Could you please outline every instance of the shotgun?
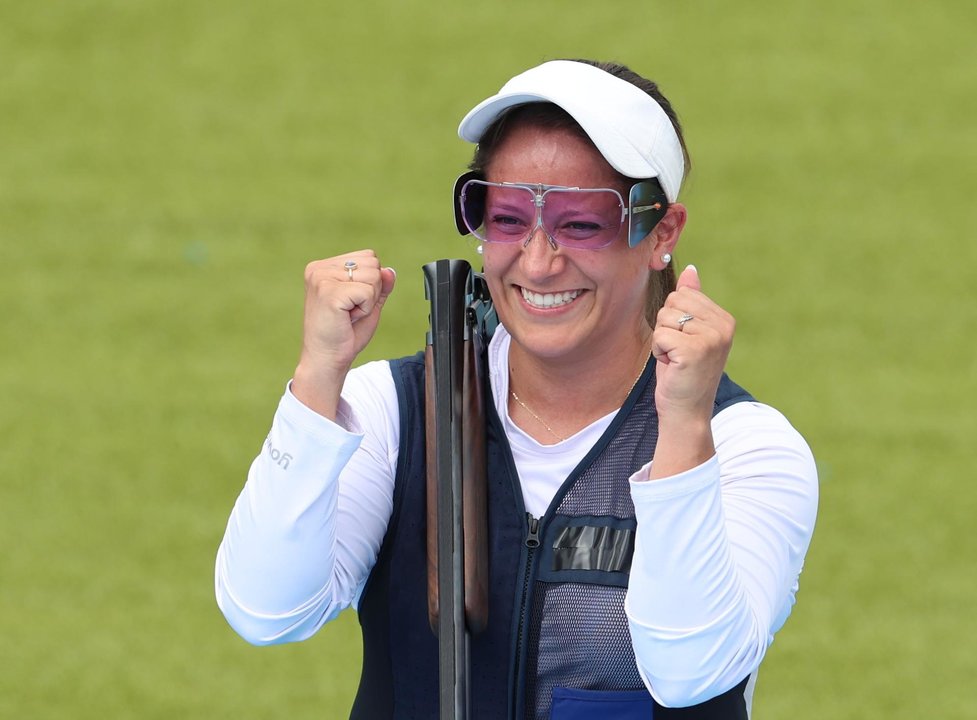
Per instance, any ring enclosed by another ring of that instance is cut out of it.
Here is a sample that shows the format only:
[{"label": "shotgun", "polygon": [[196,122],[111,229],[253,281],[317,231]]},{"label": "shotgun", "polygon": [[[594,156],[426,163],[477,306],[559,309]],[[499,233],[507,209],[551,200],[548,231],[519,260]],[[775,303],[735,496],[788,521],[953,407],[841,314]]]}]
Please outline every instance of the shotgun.
[{"label": "shotgun", "polygon": [[488,619],[488,571],[485,409],[485,348],[497,322],[485,281],[465,260],[439,260],[424,266],[426,296],[430,303],[430,324],[425,351],[425,418],[427,478],[427,512],[428,602],[429,622],[439,641],[439,703],[441,720],[465,720],[470,714],[468,636],[484,629]]}]

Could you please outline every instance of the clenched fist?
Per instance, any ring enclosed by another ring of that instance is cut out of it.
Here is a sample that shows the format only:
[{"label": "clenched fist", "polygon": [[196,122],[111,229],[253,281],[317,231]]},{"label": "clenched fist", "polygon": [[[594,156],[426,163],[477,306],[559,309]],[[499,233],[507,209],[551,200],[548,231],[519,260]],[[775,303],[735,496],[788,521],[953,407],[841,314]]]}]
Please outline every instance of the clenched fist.
[{"label": "clenched fist", "polygon": [[735,329],[734,318],[702,292],[698,271],[689,265],[678,278],[676,290],[672,292],[659,312],[654,330],[652,351],[657,363],[656,406],[659,417],[659,439],[651,478],[676,474],[689,469],[709,459],[715,453],[711,433],[711,419],[716,392],[731,348]]},{"label": "clenched fist", "polygon": [[362,250],[310,263],[305,270],[305,301],[302,350],[292,383],[292,394],[310,408],[331,419],[335,418],[343,382],[356,357],[367,345],[375,333],[383,306],[395,286],[396,274],[392,268],[384,268],[373,250]]}]

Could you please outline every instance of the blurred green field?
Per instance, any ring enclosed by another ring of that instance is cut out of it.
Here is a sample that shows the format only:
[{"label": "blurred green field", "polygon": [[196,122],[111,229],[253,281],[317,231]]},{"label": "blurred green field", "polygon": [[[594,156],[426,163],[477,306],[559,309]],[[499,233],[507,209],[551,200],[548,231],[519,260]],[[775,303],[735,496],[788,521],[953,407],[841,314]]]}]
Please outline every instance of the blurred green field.
[{"label": "blurred green field", "polygon": [[977,132],[977,5],[964,0],[926,2],[584,3],[355,3],[95,0],[0,4],[0,718],[341,718],[347,714],[359,674],[359,632],[351,612],[303,645],[256,649],[228,629],[213,602],[212,562],[227,516],[298,356],[303,267],[310,259],[370,246],[399,271],[398,287],[366,360],[417,350],[426,324],[419,265],[436,257],[476,255],[452,230],[449,192],[471,149],[454,135],[462,113],[516,71],[555,56],[617,59],[658,80],[683,117],[695,168],[683,197],[692,214],[677,260],[698,264],[706,290],[738,316],[739,328],[729,372],[789,416],[814,447],[823,483],[820,517],[794,615],[769,652],[757,686],[755,719],[977,717],[974,605],[977,592],[976,490],[971,448],[976,433],[977,355],[970,333],[977,329]]}]

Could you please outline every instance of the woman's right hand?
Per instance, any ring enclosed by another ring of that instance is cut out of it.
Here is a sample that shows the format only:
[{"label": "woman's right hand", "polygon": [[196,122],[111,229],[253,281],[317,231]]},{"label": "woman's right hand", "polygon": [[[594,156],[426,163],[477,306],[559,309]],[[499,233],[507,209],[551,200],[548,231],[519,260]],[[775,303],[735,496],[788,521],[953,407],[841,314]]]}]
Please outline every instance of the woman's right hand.
[{"label": "woman's right hand", "polygon": [[[373,250],[362,250],[310,263],[305,272],[306,293],[301,356],[293,378],[291,390],[298,400],[323,416],[335,419],[343,383],[355,358],[367,345],[375,333],[383,306],[394,287],[396,275],[392,268],[383,268]],[[347,261],[355,262],[356,266],[351,272],[344,266]]]}]

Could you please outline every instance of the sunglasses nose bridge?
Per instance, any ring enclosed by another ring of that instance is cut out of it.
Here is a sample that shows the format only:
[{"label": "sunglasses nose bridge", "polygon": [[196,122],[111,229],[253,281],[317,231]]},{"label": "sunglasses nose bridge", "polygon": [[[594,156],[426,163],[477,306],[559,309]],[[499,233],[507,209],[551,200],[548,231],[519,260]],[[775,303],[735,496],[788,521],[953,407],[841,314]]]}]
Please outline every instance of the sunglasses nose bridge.
[{"label": "sunglasses nose bridge", "polygon": [[524,248],[528,247],[530,243],[540,229],[544,236],[553,250],[557,250],[558,246],[556,240],[543,223],[543,209],[545,205],[545,194],[543,186],[537,186],[529,191],[533,193],[533,204],[535,211],[535,223],[527,234],[523,243]]},{"label": "sunglasses nose bridge", "polygon": [[541,223],[537,223],[526,236],[522,244],[523,249],[528,249],[533,240],[541,233],[552,250],[558,250],[559,247],[556,241],[546,228]]},{"label": "sunglasses nose bridge", "polygon": [[542,188],[538,185],[533,191],[533,206],[535,211],[536,221],[529,234],[530,239],[535,234],[538,229],[542,228],[545,234],[550,235],[543,225],[543,209],[545,204],[545,200]]}]

